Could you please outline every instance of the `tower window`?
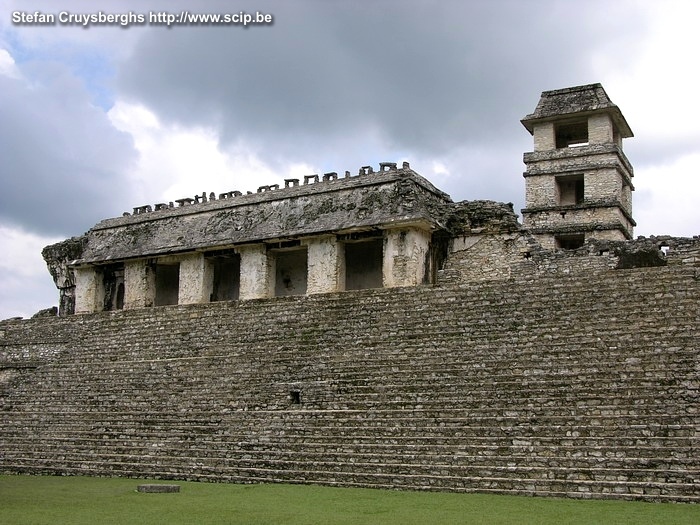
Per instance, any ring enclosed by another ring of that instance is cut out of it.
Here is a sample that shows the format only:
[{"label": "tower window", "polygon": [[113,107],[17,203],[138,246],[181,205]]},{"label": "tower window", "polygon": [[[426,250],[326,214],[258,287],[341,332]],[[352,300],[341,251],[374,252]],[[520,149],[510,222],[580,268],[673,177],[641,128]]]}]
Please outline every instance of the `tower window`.
[{"label": "tower window", "polygon": [[584,234],[573,234],[569,235],[560,235],[555,237],[557,248],[565,250],[574,250],[582,247],[584,243],[585,239]]},{"label": "tower window", "polygon": [[571,205],[582,204],[584,201],[584,177],[582,173],[578,175],[560,177],[556,177],[558,200],[558,205]]},{"label": "tower window", "polygon": [[558,124],[555,129],[556,148],[578,147],[588,145],[588,124],[587,120],[583,120],[569,123]]}]

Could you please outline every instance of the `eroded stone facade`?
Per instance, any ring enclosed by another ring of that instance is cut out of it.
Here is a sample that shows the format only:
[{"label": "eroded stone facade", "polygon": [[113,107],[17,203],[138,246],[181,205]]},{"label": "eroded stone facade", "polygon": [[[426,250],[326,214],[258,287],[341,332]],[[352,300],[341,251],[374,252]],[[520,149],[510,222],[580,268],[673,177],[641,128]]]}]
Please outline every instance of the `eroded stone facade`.
[{"label": "eroded stone facade", "polygon": [[[279,296],[316,294],[363,288],[412,286],[433,281],[432,234],[444,231],[444,217],[452,200],[405,164],[399,169],[395,163],[382,163],[378,172],[365,165],[356,176],[339,177],[334,173],[305,177],[303,183],[291,178],[284,187],[264,186],[255,193],[230,192],[217,196],[205,193],[192,199],[177,199],[177,205],[140,206],[120,218],[104,220],[77,241],[66,241],[82,249],[74,249],[65,257],[62,242],[44,251],[56,277],[66,305],[74,298],[74,308],[63,308],[62,314],[206,302],[231,299],[255,299]],[[115,268],[120,271],[123,301],[112,301]]]},{"label": "eroded stone facade", "polygon": [[635,224],[632,215],[633,170],[622,150],[622,139],[633,136],[628,124],[617,106],[612,103],[600,83],[544,92],[535,111],[521,121],[534,138],[534,151],[524,154],[526,187],[526,208],[522,210],[524,227],[546,248],[577,248],[589,239],[627,240],[632,238]]},{"label": "eroded stone facade", "polygon": [[364,165],[354,177],[347,170],[342,178],[335,172],[286,180],[283,189],[277,185],[260,186],[256,193],[235,191],[197,195],[167,203],[139,206],[122,217],[102,221],[83,236],[47,248],[44,253],[61,295],[61,315],[108,310],[325,293],[368,288],[432,285],[458,267],[461,280],[508,279],[514,266],[532,254],[579,249],[588,241],[630,241],[635,223],[632,214],[633,169],[622,150],[622,139],[633,136],[627,121],[599,84],[543,92],[535,111],[521,121],[533,137],[533,151],[524,155],[526,204],[521,225],[511,206],[487,201],[468,201],[456,203],[405,164],[381,163],[378,170]]},{"label": "eroded stone facade", "polygon": [[522,121],[533,135],[534,151],[526,154],[526,207],[522,225],[510,204],[487,201],[455,202],[405,165],[382,163],[377,171],[365,165],[356,176],[327,173],[260,187],[256,193],[207,194],[134,208],[132,213],[99,223],[85,235],[45,248],[44,255],[61,294],[60,315],[0,321],[0,472],[141,477],[239,482],[281,482],[514,494],[700,502],[699,474],[700,238],[651,237],[631,240],[631,168],[620,147],[632,131],[598,84],[544,93],[534,113]]}]

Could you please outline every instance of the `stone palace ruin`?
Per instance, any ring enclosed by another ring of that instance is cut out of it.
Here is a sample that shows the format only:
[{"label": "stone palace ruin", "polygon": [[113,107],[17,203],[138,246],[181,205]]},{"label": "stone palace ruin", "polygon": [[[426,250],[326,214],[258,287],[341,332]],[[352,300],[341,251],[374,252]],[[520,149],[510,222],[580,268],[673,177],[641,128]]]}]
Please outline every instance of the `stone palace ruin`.
[{"label": "stone palace ruin", "polygon": [[535,110],[521,121],[534,140],[534,151],[524,154],[526,201],[522,225],[510,204],[487,201],[455,202],[404,163],[362,167],[358,173],[312,175],[248,192],[212,193],[134,208],[122,217],[103,220],[85,234],[45,248],[43,254],[60,293],[59,316],[0,322],[0,472],[105,475],[241,482],[270,482],[697,502],[700,497],[699,423],[700,238],[633,238],[633,170],[621,147],[633,131],[599,84],[543,92]]}]

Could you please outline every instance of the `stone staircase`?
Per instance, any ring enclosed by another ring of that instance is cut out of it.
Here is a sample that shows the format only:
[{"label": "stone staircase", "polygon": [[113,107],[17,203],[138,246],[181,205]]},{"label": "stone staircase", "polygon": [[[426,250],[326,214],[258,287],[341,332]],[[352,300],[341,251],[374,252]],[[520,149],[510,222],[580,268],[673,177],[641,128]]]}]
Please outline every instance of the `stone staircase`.
[{"label": "stone staircase", "polygon": [[5,323],[0,332],[0,366],[20,374],[0,389],[0,472],[107,475],[242,482],[316,483],[329,485],[700,502],[700,433],[699,284],[694,267],[669,267],[611,271],[592,277],[545,278],[375,291],[145,309],[52,319]]}]

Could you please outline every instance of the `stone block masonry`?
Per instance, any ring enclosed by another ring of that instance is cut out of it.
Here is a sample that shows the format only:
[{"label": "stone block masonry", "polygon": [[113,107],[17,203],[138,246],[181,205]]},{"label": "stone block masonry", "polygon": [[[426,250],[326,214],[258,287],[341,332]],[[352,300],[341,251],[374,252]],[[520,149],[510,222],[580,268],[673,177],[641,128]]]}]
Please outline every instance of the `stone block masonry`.
[{"label": "stone block masonry", "polygon": [[526,207],[520,224],[511,204],[483,201],[455,202],[403,162],[361,167],[357,176],[331,172],[259,187],[257,193],[234,191],[136,207],[131,214],[103,221],[83,235],[45,248],[43,254],[60,293],[60,316],[0,322],[0,472],[101,475],[242,482],[277,482],[532,495],[700,502],[700,364],[700,238],[633,238],[632,167],[621,148],[633,131],[599,83],[543,92],[535,111],[521,121],[533,138],[533,151],[525,154]]},{"label": "stone block masonry", "polygon": [[0,323],[0,471],[8,473],[99,475],[239,482],[280,482],[409,489],[697,502],[700,498],[699,342],[700,328],[698,253],[690,248],[668,265],[552,275],[512,271],[510,279],[465,283],[159,307]]},{"label": "stone block masonry", "polygon": [[[414,286],[426,281],[435,270],[431,248],[432,233],[442,230],[441,222],[453,201],[405,164],[399,169],[395,163],[381,163],[378,173],[366,165],[357,176],[339,179],[335,172],[305,177],[304,184],[262,185],[257,193],[228,192],[216,199],[214,193],[178,200],[178,208],[160,204],[136,207],[133,214],[102,221],[77,240],[71,239],[46,248],[43,252],[61,295],[60,316],[174,304],[202,303],[231,298],[252,299],[279,296],[336,292],[346,288]],[[383,242],[384,249],[376,251],[376,240]]]}]

